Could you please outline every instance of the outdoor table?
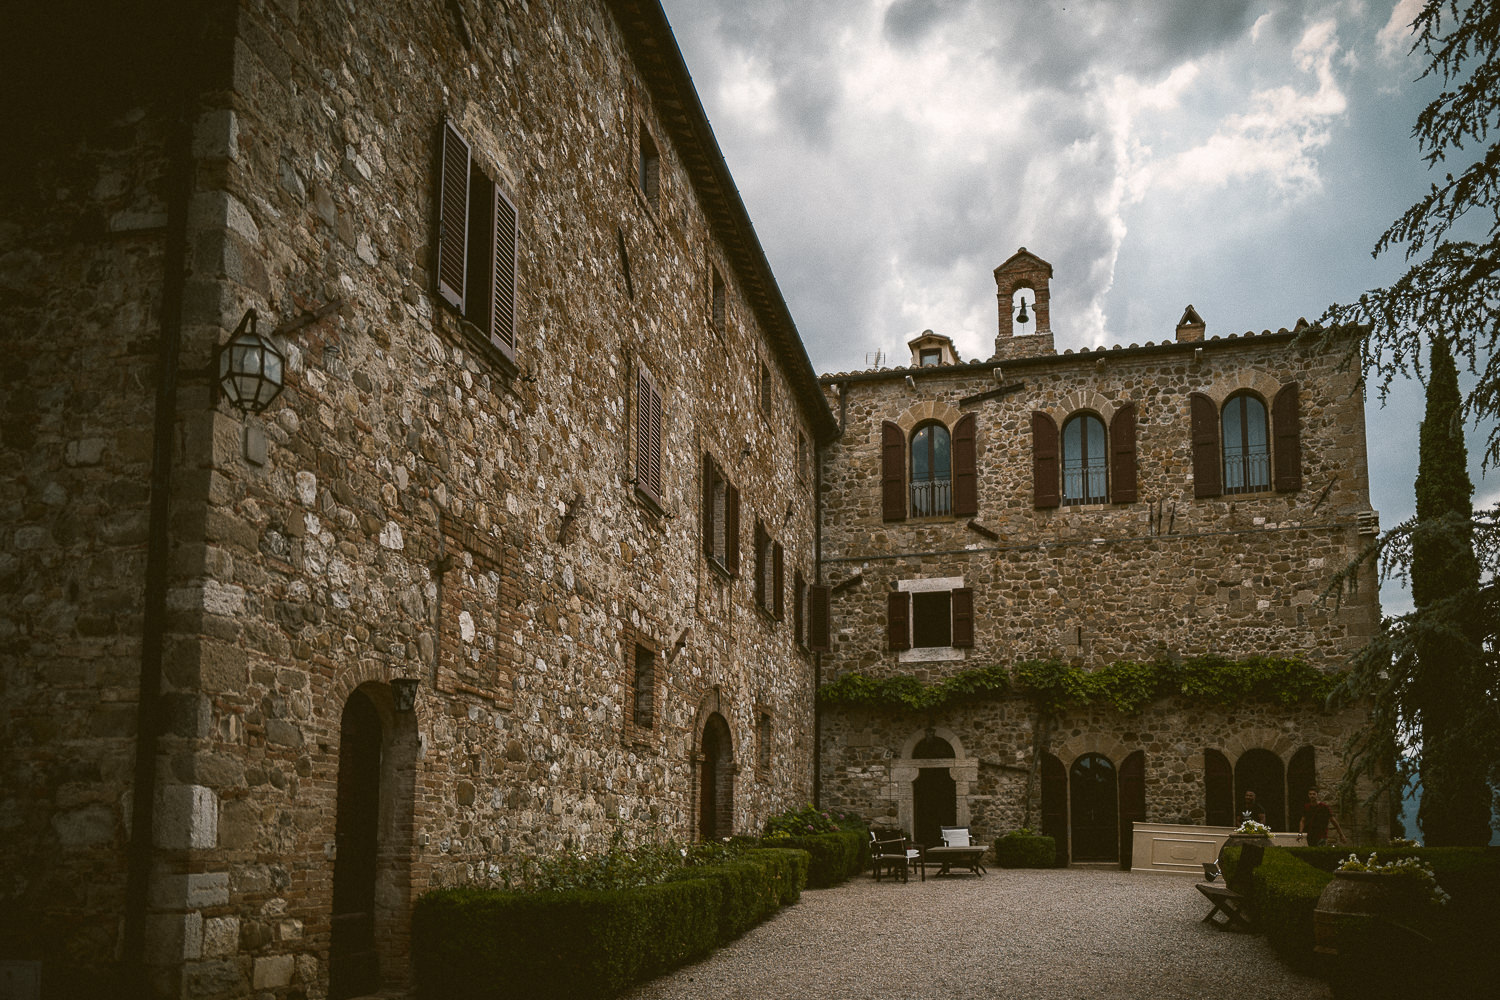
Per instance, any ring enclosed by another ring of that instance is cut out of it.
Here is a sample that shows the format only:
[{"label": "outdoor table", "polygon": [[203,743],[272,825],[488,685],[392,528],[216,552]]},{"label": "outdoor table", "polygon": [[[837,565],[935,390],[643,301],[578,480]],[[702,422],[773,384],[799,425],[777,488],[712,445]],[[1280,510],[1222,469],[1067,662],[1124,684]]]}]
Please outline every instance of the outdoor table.
[{"label": "outdoor table", "polygon": [[952,874],[950,869],[954,867],[965,868],[971,873],[980,876],[986,873],[981,861],[985,848],[981,846],[957,847],[940,846],[927,848],[925,854],[925,863],[941,865],[938,875]]}]

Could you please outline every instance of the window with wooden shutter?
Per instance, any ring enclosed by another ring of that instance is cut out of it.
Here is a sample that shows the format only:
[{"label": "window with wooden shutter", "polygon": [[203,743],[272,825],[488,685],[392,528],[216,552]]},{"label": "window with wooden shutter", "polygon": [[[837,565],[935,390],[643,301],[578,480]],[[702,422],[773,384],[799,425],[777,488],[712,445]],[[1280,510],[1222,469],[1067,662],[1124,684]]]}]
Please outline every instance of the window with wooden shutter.
[{"label": "window with wooden shutter", "polygon": [[887,649],[894,651],[903,651],[911,648],[910,625],[910,594],[902,591],[888,593],[887,622],[888,626]]},{"label": "window with wooden shutter", "polygon": [[445,121],[442,128],[436,279],[438,297],[461,313],[464,309],[468,242],[470,147],[467,141],[450,122]]},{"label": "window with wooden shutter", "polygon": [[709,454],[705,452],[702,463],[702,498],[700,515],[702,531],[702,546],[705,555],[714,558],[722,558],[722,551],[718,543],[723,524],[722,499],[722,479],[718,476],[715,462]]},{"label": "window with wooden shutter", "polygon": [[970,413],[958,420],[954,426],[952,436],[953,472],[953,512],[955,516],[974,516],[978,514],[976,436],[977,420],[975,414]]},{"label": "window with wooden shutter", "polygon": [[809,588],[809,647],[815,652],[827,652],[830,648],[830,603],[831,597],[830,588],[825,585],[814,585]]},{"label": "window with wooden shutter", "polygon": [[795,570],[793,585],[793,627],[794,641],[799,647],[807,648],[805,627],[806,623],[806,610],[807,588],[800,570]]},{"label": "window with wooden shutter", "polygon": [[1221,460],[1219,444],[1219,411],[1213,400],[1203,393],[1190,393],[1191,433],[1195,497],[1201,498],[1216,497],[1222,493],[1221,472]]},{"label": "window with wooden shutter", "polygon": [[1055,421],[1046,413],[1034,410],[1031,421],[1033,438],[1033,482],[1034,506],[1038,508],[1053,508],[1061,505],[1059,454],[1059,436]]},{"label": "window with wooden shutter", "polygon": [[1110,486],[1111,501],[1115,503],[1129,503],[1137,501],[1136,424],[1136,404],[1131,402],[1122,405],[1115,413],[1110,423],[1111,467]]},{"label": "window with wooden shutter", "polygon": [[903,521],[906,516],[905,453],[905,436],[900,426],[893,422],[887,421],[882,424],[882,508],[884,521]]},{"label": "window with wooden shutter", "polygon": [[951,644],[955,647],[974,647],[974,625],[973,592],[971,588],[956,588],[951,593],[952,635]]},{"label": "window with wooden shutter", "polygon": [[772,578],[773,596],[771,604],[774,618],[778,621],[784,620],[784,547],[779,541],[773,544],[773,565]]},{"label": "window with wooden shutter", "polygon": [[1276,395],[1272,407],[1275,489],[1284,492],[1296,491],[1302,489],[1300,433],[1300,404],[1298,383],[1292,382],[1283,387]]},{"label": "window with wooden shutter", "polygon": [[660,169],[660,157],[654,139],[643,121],[639,127],[637,170],[638,188],[651,209],[657,209],[659,201]]},{"label": "window with wooden shutter", "polygon": [[645,366],[637,365],[636,421],[636,451],[635,476],[638,493],[646,498],[659,513],[663,505],[662,451],[662,400],[655,380]]}]

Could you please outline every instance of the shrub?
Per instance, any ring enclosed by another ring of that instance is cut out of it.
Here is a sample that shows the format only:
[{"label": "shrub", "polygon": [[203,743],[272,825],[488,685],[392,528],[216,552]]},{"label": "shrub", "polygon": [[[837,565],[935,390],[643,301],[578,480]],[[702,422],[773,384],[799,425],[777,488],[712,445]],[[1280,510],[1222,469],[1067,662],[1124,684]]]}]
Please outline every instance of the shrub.
[{"label": "shrub", "polygon": [[465,889],[432,891],[419,898],[413,914],[412,949],[417,995],[425,1000],[485,1000],[563,996],[585,999],[613,997],[624,989],[702,955],[773,913],[783,903],[797,900],[807,871],[807,855],[800,851],[756,849],[721,864],[680,868],[670,882],[622,889],[527,892]]},{"label": "shrub", "polygon": [[768,846],[799,849],[809,854],[809,866],[806,885],[810,888],[826,888],[841,883],[864,869],[868,863],[869,849],[868,831],[861,829],[793,837],[768,838],[763,842]]},{"label": "shrub", "polygon": [[843,812],[835,809],[821,810],[809,804],[798,810],[792,810],[770,818],[765,826],[765,839],[789,836],[804,836],[812,834],[836,832],[854,829],[864,831],[867,825],[857,814]]},{"label": "shrub", "polygon": [[1312,965],[1314,937],[1314,913],[1319,897],[1334,876],[1304,863],[1287,850],[1269,846],[1252,877],[1252,906],[1260,927],[1281,958],[1295,968],[1307,971]]},{"label": "shrub", "polygon": [[1025,828],[1007,834],[995,841],[994,850],[996,865],[1005,868],[1050,868],[1056,865],[1056,850],[1054,837],[1039,835]]}]

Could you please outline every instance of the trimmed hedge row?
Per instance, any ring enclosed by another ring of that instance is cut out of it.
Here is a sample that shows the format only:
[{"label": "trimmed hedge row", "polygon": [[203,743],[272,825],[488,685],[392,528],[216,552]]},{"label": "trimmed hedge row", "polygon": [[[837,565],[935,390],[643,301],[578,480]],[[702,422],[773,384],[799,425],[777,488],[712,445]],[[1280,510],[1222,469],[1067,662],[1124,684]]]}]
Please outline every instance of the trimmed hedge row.
[{"label": "trimmed hedge row", "polygon": [[769,916],[782,904],[797,900],[807,876],[807,855],[797,850],[757,849],[727,864],[688,869],[676,881],[625,890],[528,893],[467,889],[440,890],[422,895],[413,912],[412,955],[418,996],[432,1000],[494,1000],[543,996],[606,998],[704,954]]},{"label": "trimmed hedge row", "polygon": [[808,888],[819,889],[834,886],[863,871],[869,864],[869,832],[862,829],[855,829],[762,841],[768,845],[805,851],[810,857],[806,883]]},{"label": "trimmed hedge row", "polygon": [[1026,834],[1016,831],[997,839],[994,845],[994,853],[997,866],[1004,868],[1051,868],[1057,865],[1057,855],[1054,837],[1049,836]]},{"label": "trimmed hedge row", "polygon": [[1309,971],[1313,966],[1314,912],[1319,898],[1333,876],[1327,872],[1308,865],[1285,849],[1267,847],[1263,860],[1252,876],[1252,903],[1260,925],[1268,941],[1287,964],[1301,971]]}]

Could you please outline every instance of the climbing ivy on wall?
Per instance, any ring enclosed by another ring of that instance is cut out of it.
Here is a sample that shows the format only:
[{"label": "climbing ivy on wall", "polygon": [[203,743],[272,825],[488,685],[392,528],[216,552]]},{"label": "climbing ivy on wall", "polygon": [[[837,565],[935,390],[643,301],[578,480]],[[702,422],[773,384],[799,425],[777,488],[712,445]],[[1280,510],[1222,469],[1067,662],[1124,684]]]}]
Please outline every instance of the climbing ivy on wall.
[{"label": "climbing ivy on wall", "polygon": [[966,670],[930,685],[910,676],[874,679],[854,671],[820,687],[819,700],[823,706],[838,706],[927,710],[1013,692],[1028,697],[1042,711],[1052,714],[1093,705],[1107,705],[1126,714],[1136,713],[1152,701],[1174,696],[1226,707],[1246,701],[1266,702],[1282,706],[1323,704],[1339,675],[1323,672],[1300,659],[1255,656],[1239,659],[1207,655],[1181,659],[1163,657],[1148,661],[1122,660],[1090,671],[1058,659],[1024,660],[1011,667],[993,665]]}]

